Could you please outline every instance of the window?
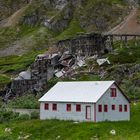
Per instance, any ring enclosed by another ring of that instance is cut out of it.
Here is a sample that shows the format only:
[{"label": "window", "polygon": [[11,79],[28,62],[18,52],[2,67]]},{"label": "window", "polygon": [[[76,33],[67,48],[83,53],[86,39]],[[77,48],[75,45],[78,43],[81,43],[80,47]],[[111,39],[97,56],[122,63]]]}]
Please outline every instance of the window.
[{"label": "window", "polygon": [[67,104],[66,109],[67,111],[71,111],[71,104]]},{"label": "window", "polygon": [[55,111],[57,110],[57,104],[53,104],[52,106],[52,110]]},{"label": "window", "polygon": [[115,105],[112,105],[112,110],[115,110]]},{"label": "window", "polygon": [[44,105],[44,110],[49,110],[49,105],[50,104],[46,103]]},{"label": "window", "polygon": [[76,106],[76,112],[80,112],[81,110],[81,106],[82,105],[78,104]]},{"label": "window", "polygon": [[128,110],[127,105],[124,105],[124,112],[127,112]]},{"label": "window", "polygon": [[116,89],[117,88],[111,88],[111,97],[116,97],[117,96]]},{"label": "window", "polygon": [[119,105],[119,112],[122,112],[122,105]]},{"label": "window", "polygon": [[98,105],[98,112],[102,112],[102,105]]},{"label": "window", "polygon": [[104,112],[108,112],[108,105],[104,105]]}]

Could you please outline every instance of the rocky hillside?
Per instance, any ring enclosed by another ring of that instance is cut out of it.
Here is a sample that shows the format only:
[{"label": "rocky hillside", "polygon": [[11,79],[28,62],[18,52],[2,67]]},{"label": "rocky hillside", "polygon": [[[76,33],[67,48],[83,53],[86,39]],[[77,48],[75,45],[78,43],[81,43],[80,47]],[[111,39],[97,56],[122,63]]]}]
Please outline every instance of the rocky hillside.
[{"label": "rocky hillside", "polygon": [[[27,69],[34,60],[35,56],[48,50],[55,43],[60,40],[70,38],[82,33],[90,33],[95,32],[102,33],[110,31],[114,27],[122,22],[131,12],[133,7],[137,6],[136,2],[132,0],[1,0],[0,3],[0,69],[0,87],[3,88],[5,84],[9,82],[11,78],[16,76],[20,72]],[[137,43],[135,47],[135,52],[132,47],[134,44],[130,40],[130,45],[129,49],[121,48],[121,43],[116,41],[113,54],[108,54],[101,57],[109,57],[111,62],[111,66],[101,68],[97,67],[92,72],[97,74],[97,78],[101,76],[99,71],[105,70],[106,75],[101,79],[114,79],[122,81],[122,86],[125,90],[131,85],[133,85],[130,90],[135,86],[136,86],[135,90],[138,94],[140,88],[137,88],[139,85],[139,65],[138,65],[140,61],[139,56],[139,43]],[[78,79],[95,80],[91,78],[85,78],[78,76]],[[90,67],[88,67],[80,69],[86,71]],[[95,63],[92,63],[94,68]],[[129,58],[127,53],[129,53]],[[135,84],[131,84],[135,82]]]},{"label": "rocky hillside", "polygon": [[[17,55],[25,53],[33,49],[37,49],[40,47],[45,48],[51,43],[61,39],[67,38],[76,34],[79,32],[101,32],[106,31],[110,29],[121,21],[125,15],[127,15],[130,10],[125,2],[121,0],[112,0],[114,1],[109,0],[105,1],[101,0],[69,0],[71,1],[63,0],[43,0],[21,1],[15,0],[17,1],[11,0],[7,2],[3,0],[0,3],[1,8],[1,12],[0,27],[1,28],[0,33],[0,55],[2,56],[13,55]],[[7,10],[8,12],[4,12]]]}]

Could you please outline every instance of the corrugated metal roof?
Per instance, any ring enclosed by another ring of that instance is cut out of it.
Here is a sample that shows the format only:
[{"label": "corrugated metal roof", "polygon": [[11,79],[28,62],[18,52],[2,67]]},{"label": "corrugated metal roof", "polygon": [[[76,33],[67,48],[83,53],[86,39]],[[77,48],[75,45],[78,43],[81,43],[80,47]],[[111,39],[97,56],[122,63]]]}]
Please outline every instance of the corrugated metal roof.
[{"label": "corrugated metal roof", "polygon": [[100,98],[107,90],[115,81],[85,81],[83,82],[59,82],[46,93],[43,97],[39,99],[39,101],[58,102],[93,102],[93,103],[97,102]]}]

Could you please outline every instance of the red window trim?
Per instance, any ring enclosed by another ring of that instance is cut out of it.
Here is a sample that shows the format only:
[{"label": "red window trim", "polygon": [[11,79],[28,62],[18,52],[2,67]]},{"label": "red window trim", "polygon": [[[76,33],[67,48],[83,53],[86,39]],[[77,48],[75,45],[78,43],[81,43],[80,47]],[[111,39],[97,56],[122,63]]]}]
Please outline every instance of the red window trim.
[{"label": "red window trim", "polygon": [[81,105],[80,104],[76,104],[76,112],[81,112]]},{"label": "red window trim", "polygon": [[52,104],[52,109],[53,111],[57,111],[57,104]]},{"label": "red window trim", "polygon": [[104,105],[104,112],[108,112],[108,105]]},{"label": "red window trim", "polygon": [[124,105],[124,112],[127,112],[128,110],[128,106],[126,105]]},{"label": "red window trim", "polygon": [[100,103],[98,106],[98,112],[102,112],[102,105]]},{"label": "red window trim", "polygon": [[70,112],[71,110],[71,104],[67,104],[66,107],[67,112]]},{"label": "red window trim", "polygon": [[112,110],[115,110],[115,105],[113,103],[112,108]]},{"label": "red window trim", "polygon": [[112,97],[116,97],[117,96],[117,92],[116,88],[111,88],[111,91],[110,96]]},{"label": "red window trim", "polygon": [[119,105],[119,112],[122,112],[122,105]]},{"label": "red window trim", "polygon": [[44,105],[44,110],[49,110],[49,105],[50,104],[46,103]]}]

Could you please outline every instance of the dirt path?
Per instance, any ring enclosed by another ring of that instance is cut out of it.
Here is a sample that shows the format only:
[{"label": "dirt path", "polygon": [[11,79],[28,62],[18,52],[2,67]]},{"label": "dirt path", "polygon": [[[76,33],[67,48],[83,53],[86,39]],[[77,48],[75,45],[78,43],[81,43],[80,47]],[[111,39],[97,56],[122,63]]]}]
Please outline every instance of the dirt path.
[{"label": "dirt path", "polygon": [[20,9],[16,12],[9,18],[7,23],[4,25],[5,27],[10,26],[15,26],[17,24],[23,13],[26,9],[28,6],[26,6]]},{"label": "dirt path", "polygon": [[140,34],[140,24],[138,22],[138,8],[134,8],[130,13],[129,16],[126,17],[125,20],[118,25],[108,32],[106,33],[109,34]]},{"label": "dirt path", "polygon": [[2,21],[1,20],[0,27],[4,27],[15,26],[18,22],[19,20],[22,16],[25,10],[27,9],[28,5],[26,5],[26,6],[22,8],[17,11],[12,15],[8,18]]}]

